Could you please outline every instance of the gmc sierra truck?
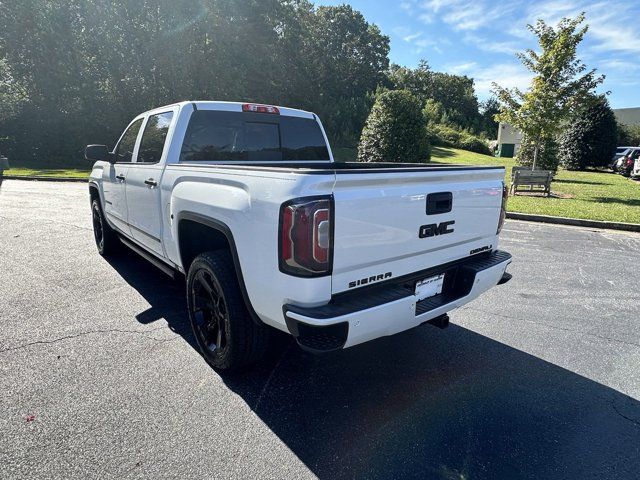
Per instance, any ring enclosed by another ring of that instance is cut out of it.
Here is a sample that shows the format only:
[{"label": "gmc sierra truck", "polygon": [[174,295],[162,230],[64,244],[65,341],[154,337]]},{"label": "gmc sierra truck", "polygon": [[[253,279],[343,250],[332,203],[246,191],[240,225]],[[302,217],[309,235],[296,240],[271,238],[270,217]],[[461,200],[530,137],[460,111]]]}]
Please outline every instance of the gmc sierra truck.
[{"label": "gmc sierra truck", "polygon": [[512,256],[498,249],[498,238],[505,216],[504,168],[400,163],[335,163],[323,126],[315,114],[295,109],[258,104],[200,101],[165,106],[139,115],[126,128],[111,152],[105,145],[88,145],[84,155],[94,163],[89,182],[94,236],[100,255],[110,255],[124,244],[170,275],[185,274],[189,318],[204,359],[216,369],[234,369],[255,362],[265,350],[271,327],[290,333],[302,348],[316,353],[349,347],[429,322],[441,327],[447,325],[448,313],[511,277],[506,271]]}]

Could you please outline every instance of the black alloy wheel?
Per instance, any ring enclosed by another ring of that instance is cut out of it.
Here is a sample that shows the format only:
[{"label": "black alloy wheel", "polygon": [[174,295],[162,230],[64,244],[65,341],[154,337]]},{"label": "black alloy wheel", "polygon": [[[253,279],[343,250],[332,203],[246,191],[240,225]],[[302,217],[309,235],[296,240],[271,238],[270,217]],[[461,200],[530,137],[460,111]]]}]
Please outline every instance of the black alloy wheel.
[{"label": "black alloy wheel", "polygon": [[222,289],[217,279],[206,270],[202,269],[196,273],[191,290],[195,332],[201,344],[213,355],[222,354],[227,345],[226,335],[228,318],[228,312]]},{"label": "black alloy wheel", "polygon": [[101,254],[104,250],[104,228],[102,214],[98,202],[94,200],[92,203],[92,219],[94,236],[97,248]]},{"label": "black alloy wheel", "polygon": [[269,328],[261,320],[252,318],[245,302],[230,251],[219,250],[201,253],[190,264],[187,276],[187,298],[189,317],[196,342],[205,360],[214,368],[220,370],[236,370],[256,362],[264,353],[268,345],[270,335]]}]

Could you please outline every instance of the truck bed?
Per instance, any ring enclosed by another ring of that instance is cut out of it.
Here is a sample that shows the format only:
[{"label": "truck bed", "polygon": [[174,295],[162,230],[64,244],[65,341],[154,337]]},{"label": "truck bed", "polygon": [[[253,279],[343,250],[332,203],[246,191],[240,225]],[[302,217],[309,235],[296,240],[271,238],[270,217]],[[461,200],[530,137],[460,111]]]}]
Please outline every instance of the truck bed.
[{"label": "truck bed", "polygon": [[379,173],[402,171],[422,172],[427,171],[451,171],[482,170],[505,169],[501,166],[476,166],[448,164],[424,163],[360,162],[317,162],[304,161],[300,162],[258,162],[236,163],[223,163],[219,162],[213,163],[198,162],[197,164],[181,163],[174,166],[191,167],[212,167],[230,169],[237,169],[271,171],[290,171],[294,170],[298,173],[321,174],[333,173],[337,174],[360,173],[372,172]]}]

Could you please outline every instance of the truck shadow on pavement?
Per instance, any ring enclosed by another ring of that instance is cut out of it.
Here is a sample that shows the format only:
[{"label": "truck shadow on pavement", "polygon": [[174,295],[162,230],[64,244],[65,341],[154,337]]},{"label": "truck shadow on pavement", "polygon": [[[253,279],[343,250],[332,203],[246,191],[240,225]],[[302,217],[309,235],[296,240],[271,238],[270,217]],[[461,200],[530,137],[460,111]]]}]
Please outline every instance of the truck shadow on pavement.
[{"label": "truck shadow on pavement", "polygon": [[[445,331],[426,326],[347,350],[320,356],[305,354],[289,339],[279,341],[258,368],[239,374],[221,376],[226,385],[242,397],[264,424],[319,478],[567,478],[636,478],[640,469],[640,402],[618,391],[499,342],[453,324]],[[148,301],[152,308],[137,315],[137,321],[146,324],[162,318],[197,351],[186,316],[183,285],[158,274],[157,270],[132,254],[110,262],[120,275]],[[258,472],[266,468],[263,447],[243,450],[264,455],[236,460],[253,464]]]}]

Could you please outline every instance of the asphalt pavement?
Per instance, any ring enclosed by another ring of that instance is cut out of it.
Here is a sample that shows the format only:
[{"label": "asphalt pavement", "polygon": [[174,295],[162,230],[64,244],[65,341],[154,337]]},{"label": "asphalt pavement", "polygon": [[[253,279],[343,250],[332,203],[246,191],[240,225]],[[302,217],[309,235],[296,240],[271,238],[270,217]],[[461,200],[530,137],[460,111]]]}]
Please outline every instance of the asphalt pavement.
[{"label": "asphalt pavement", "polygon": [[221,375],[208,367],[196,350],[186,317],[183,282],[173,281],[131,252],[108,262],[98,255],[92,237],[87,185],[4,180],[0,192],[0,478],[261,478],[623,479],[640,476],[640,234],[507,221],[500,246],[513,254],[513,280],[451,314],[452,325],[443,331],[429,325],[340,352],[317,357],[301,352],[288,338],[280,339],[260,366],[241,375]]}]

